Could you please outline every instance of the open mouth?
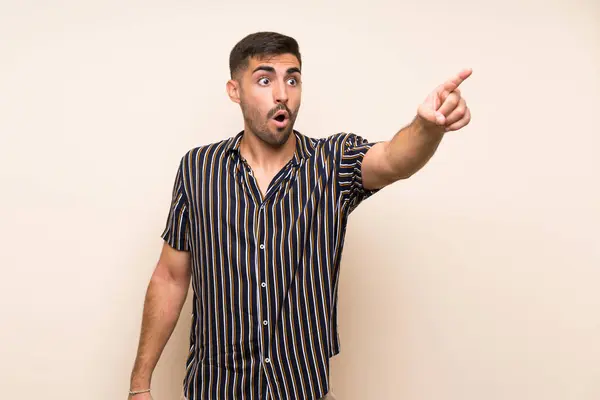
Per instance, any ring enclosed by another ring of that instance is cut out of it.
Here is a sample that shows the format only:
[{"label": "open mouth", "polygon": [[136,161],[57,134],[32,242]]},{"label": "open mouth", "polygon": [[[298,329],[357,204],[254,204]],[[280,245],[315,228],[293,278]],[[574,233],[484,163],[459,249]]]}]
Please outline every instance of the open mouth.
[{"label": "open mouth", "polygon": [[277,127],[281,129],[285,128],[287,125],[289,120],[289,116],[287,112],[285,111],[279,111],[272,118]]}]

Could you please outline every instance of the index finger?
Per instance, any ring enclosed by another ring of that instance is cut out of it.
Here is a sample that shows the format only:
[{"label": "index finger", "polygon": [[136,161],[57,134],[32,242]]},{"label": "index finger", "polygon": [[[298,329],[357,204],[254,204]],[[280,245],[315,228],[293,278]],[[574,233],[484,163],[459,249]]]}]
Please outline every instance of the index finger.
[{"label": "index finger", "polygon": [[458,88],[462,82],[468,78],[472,73],[472,69],[468,68],[461,71],[456,75],[444,83],[443,88],[448,91],[451,92]]}]

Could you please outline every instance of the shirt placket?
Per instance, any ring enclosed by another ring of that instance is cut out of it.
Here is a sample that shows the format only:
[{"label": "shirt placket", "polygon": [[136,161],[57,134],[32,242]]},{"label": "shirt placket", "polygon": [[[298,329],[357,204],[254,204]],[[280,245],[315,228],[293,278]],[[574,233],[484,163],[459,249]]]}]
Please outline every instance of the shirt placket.
[{"label": "shirt placket", "polygon": [[269,245],[266,224],[268,217],[267,213],[266,200],[258,206],[258,232],[257,236],[258,242],[258,282],[260,282],[259,293],[259,306],[260,318],[261,340],[261,354],[267,379],[268,388],[273,392],[274,379],[273,362],[270,352],[271,345],[270,340],[270,334],[272,321],[270,315],[271,289],[267,271],[267,252],[271,251]]},{"label": "shirt placket", "polygon": [[249,190],[254,193],[252,197],[255,203],[255,210],[257,210],[256,221],[257,225],[255,229],[256,234],[255,239],[256,257],[255,255],[256,265],[255,274],[259,287],[257,288],[258,296],[258,302],[260,349],[260,355],[267,380],[267,390],[260,397],[267,398],[271,398],[269,391],[273,392],[273,388],[275,376],[273,368],[273,361],[270,355],[270,328],[271,322],[269,308],[271,299],[270,297],[272,289],[269,285],[267,269],[267,251],[272,251],[268,247],[268,233],[266,227],[266,222],[269,217],[266,213],[268,209],[266,206],[270,196],[266,196],[262,198],[258,184],[253,175],[252,170],[246,161],[242,159],[247,176],[246,182]]},{"label": "shirt placket", "polygon": [[260,397],[267,398],[273,398],[272,394],[276,392],[275,384],[277,384],[275,370],[274,361],[271,355],[271,325],[275,323],[270,314],[270,305],[276,295],[275,288],[270,286],[267,259],[267,254],[272,256],[268,258],[273,260],[274,249],[268,239],[267,221],[275,217],[269,214],[268,202],[273,198],[280,187],[293,171],[291,161],[274,179],[272,185],[264,196],[261,196],[258,184],[248,163],[242,158],[247,175],[246,185],[254,193],[253,197],[258,213],[255,220],[257,224],[255,241],[257,254],[255,259],[257,260],[255,274],[259,283],[258,294],[259,302],[258,307],[260,326],[260,345],[261,359],[267,380],[267,390]]}]

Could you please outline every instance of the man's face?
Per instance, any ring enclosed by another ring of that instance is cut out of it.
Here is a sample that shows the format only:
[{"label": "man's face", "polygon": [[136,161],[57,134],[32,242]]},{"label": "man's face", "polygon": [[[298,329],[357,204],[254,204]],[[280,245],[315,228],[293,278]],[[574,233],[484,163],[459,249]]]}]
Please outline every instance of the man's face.
[{"label": "man's face", "polygon": [[263,141],[273,146],[280,146],[285,143],[293,131],[293,127],[301,104],[301,77],[299,61],[294,55],[288,54],[259,59],[251,58],[247,69],[241,72],[237,80],[239,101],[247,127]]}]

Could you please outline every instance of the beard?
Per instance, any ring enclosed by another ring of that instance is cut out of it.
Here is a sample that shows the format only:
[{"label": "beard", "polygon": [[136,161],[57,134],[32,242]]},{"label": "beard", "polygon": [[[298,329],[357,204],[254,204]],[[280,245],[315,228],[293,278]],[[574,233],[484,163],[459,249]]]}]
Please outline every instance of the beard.
[{"label": "beard", "polygon": [[[279,147],[286,143],[290,135],[292,134],[299,107],[292,111],[286,105],[281,104],[273,108],[267,113],[266,117],[262,116],[259,110],[251,107],[244,103],[241,103],[242,112],[247,125],[256,136],[265,143],[273,147]],[[280,111],[286,111],[290,117],[287,125],[285,128],[271,128],[269,124],[273,115]]]}]

